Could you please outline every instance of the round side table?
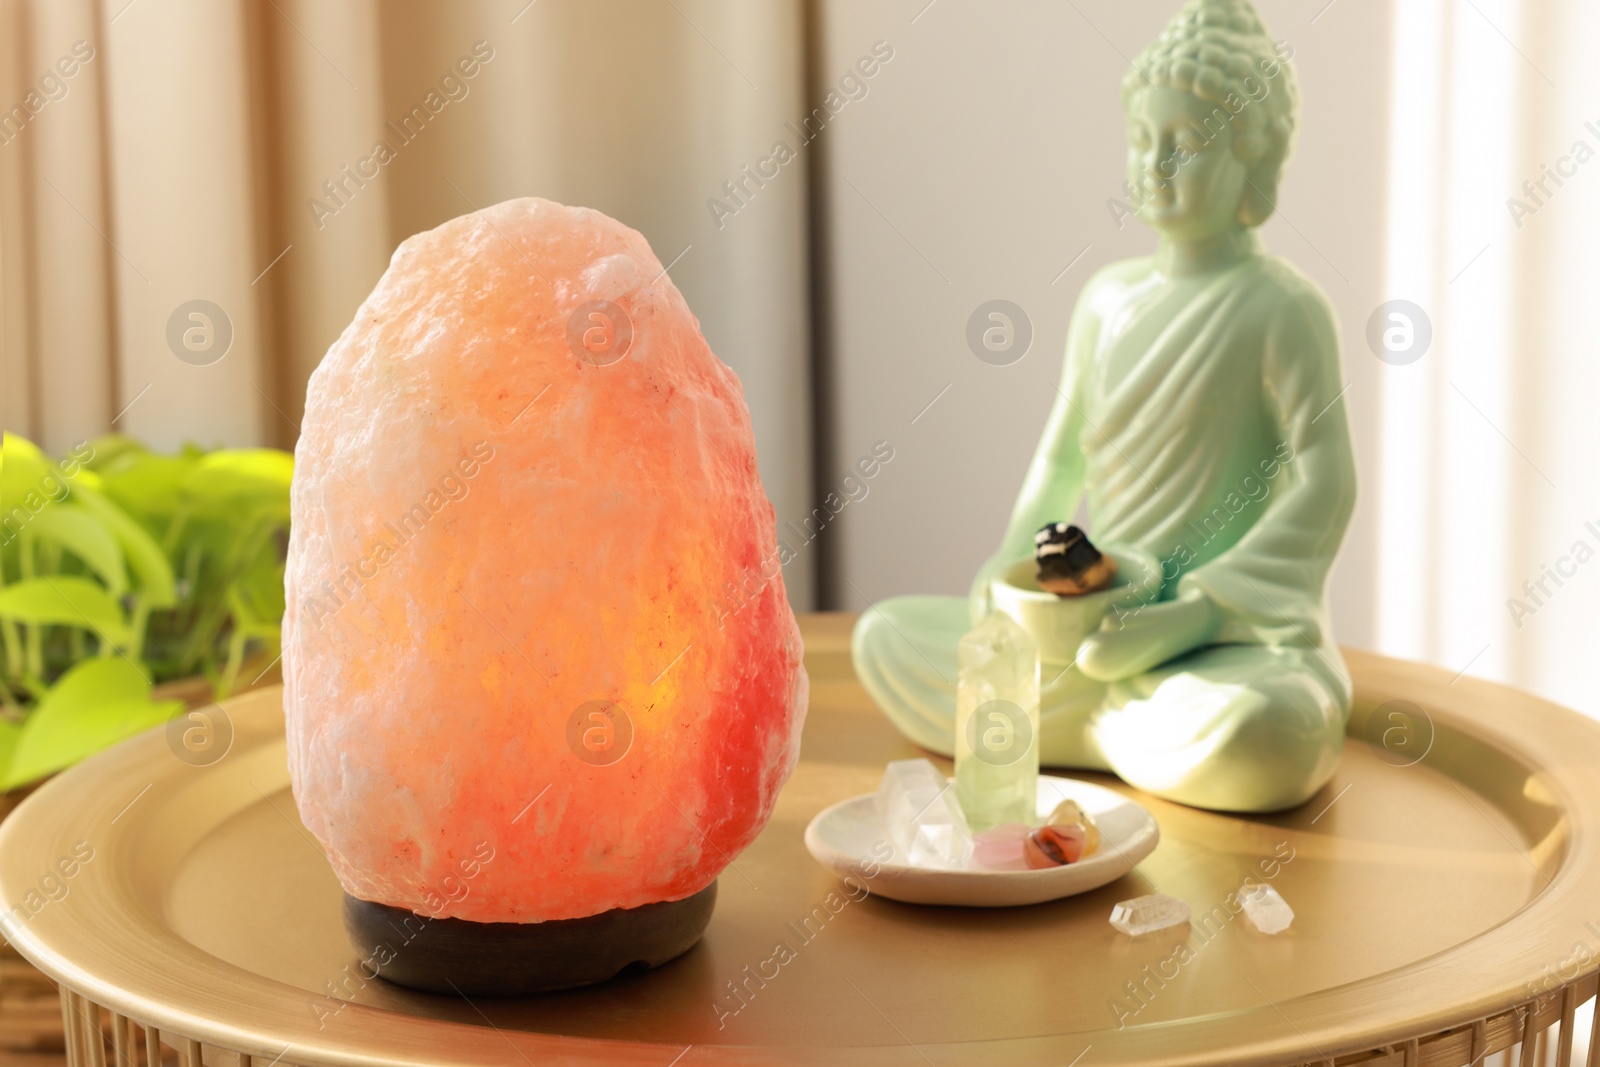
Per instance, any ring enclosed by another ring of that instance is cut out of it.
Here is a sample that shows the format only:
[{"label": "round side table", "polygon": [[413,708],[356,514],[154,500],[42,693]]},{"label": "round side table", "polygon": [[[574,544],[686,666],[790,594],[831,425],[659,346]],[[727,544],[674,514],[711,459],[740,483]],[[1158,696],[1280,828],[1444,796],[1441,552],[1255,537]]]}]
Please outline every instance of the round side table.
[{"label": "round side table", "polygon": [[[813,691],[801,762],[763,835],[720,876],[718,907],[702,943],[668,966],[587,989],[519,1000],[436,996],[393,987],[363,970],[340,925],[340,891],[318,845],[302,829],[289,791],[279,690],[260,690],[222,705],[234,735],[226,756],[205,767],[179,760],[161,730],[131,740],[46,784],[0,827],[0,928],[23,954],[60,984],[70,1063],[86,1067],[177,1059],[185,1065],[641,1064],[1106,1065],[1470,1064],[1522,1042],[1522,1063],[1570,1061],[1578,1007],[1596,994],[1600,941],[1600,724],[1522,692],[1353,651],[1358,704],[1336,780],[1299,810],[1244,819],[1141,798],[1163,827],[1161,846],[1128,877],[1087,895],[1020,909],[922,908],[888,901],[842,884],[805,854],[801,833],[813,814],[840,798],[874,789],[885,761],[917,754],[874,709],[849,672],[847,615],[803,619]],[[1106,922],[1115,902],[1155,891],[1191,902],[1192,923],[1134,939]],[[1262,935],[1228,901],[1246,879],[1271,882],[1297,912],[1288,932]],[[1113,778],[1083,775],[1136,796]]]}]

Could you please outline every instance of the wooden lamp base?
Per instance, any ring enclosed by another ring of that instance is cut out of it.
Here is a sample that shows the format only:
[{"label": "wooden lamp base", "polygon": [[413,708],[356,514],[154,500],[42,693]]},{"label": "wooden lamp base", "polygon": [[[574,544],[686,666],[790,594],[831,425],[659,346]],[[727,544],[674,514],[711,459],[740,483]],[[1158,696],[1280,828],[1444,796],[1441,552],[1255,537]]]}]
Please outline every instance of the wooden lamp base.
[{"label": "wooden lamp base", "polygon": [[535,923],[479,922],[454,918],[427,918],[404,909],[343,896],[343,918],[346,931],[368,967],[390,982],[422,991],[473,996],[516,996],[572,988],[606,981],[624,972],[648,970],[666,963],[693,947],[708,925],[716,899],[716,882],[705,889],[682,900],[612,910],[588,917]]}]

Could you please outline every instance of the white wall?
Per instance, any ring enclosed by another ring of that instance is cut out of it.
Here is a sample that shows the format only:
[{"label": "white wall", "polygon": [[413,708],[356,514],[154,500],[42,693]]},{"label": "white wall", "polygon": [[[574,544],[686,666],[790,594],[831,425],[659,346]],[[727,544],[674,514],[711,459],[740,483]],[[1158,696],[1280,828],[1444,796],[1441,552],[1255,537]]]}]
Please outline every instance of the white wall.
[{"label": "white wall", "polygon": [[[1119,84],[1129,63],[1178,8],[1177,0],[1010,0],[1004,3],[912,0],[819,0],[819,52],[811,93],[820,93],[881,39],[895,55],[818,138],[827,241],[824,335],[828,413],[820,495],[880,439],[891,443],[895,456],[825,531],[823,604],[858,610],[874,599],[911,592],[960,593],[997,542],[1055,394],[1069,314],[1083,280],[1104,263],[1149,252],[1155,239],[1137,220],[1117,228],[1106,202],[1120,193],[1124,148]],[[1268,249],[1290,259],[1320,284],[1339,309],[1352,416],[1366,493],[1331,586],[1336,629],[1345,644],[1371,645],[1374,634],[1374,522],[1378,362],[1363,343],[1366,320],[1383,296],[1390,17],[1388,5],[1337,1],[1317,16],[1318,3],[1258,0],[1272,34],[1293,46],[1304,99],[1301,135],[1281,196],[1281,212],[1262,231]],[[1035,328],[1028,356],[1007,368],[982,364],[965,345],[966,320],[977,305],[998,296],[1023,306]]]}]

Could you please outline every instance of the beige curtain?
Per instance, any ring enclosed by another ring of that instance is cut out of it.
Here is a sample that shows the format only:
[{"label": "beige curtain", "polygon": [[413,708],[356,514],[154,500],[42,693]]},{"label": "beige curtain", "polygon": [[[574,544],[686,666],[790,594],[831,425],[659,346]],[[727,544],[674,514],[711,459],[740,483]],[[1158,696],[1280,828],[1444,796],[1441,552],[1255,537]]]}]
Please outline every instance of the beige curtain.
[{"label": "beige curtain", "polygon": [[[381,0],[0,0],[0,422],[56,451],[113,427],[168,449],[184,443],[293,445],[307,377],[407,235],[499,200],[530,194],[599,208],[642,231],[700,318],[712,348],[741,375],[755,424],[763,477],[782,521],[810,511],[812,442],[805,159],[753,191],[735,217],[718,216],[707,203],[763,156],[804,108],[802,0]],[[813,559],[802,555],[785,573],[797,606],[810,606]],[[176,312],[178,333],[200,327],[187,358],[178,358],[168,334]],[[191,320],[192,300],[221,309]],[[212,359],[227,331],[232,345]]]}]

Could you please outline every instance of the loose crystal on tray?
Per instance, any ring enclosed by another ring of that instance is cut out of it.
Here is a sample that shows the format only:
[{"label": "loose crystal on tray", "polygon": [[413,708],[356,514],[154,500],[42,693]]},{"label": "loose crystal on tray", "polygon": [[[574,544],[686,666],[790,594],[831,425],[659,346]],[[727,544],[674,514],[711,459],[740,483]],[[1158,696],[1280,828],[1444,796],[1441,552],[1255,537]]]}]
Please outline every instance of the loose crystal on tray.
[{"label": "loose crystal on tray", "polygon": [[1170,927],[1186,923],[1190,920],[1191,911],[1188,903],[1162,894],[1149,894],[1118,903],[1114,907],[1109,920],[1114,927],[1131,936],[1138,936]]},{"label": "loose crystal on tray", "polygon": [[877,796],[877,805],[901,856],[914,866],[960,868],[966,863],[972,852],[972,837],[952,784],[931,762],[924,758],[888,762]]},{"label": "loose crystal on tray", "polygon": [[1238,894],[1246,917],[1255,928],[1265,934],[1277,934],[1288,928],[1294,919],[1294,912],[1277,890],[1271,886],[1262,883],[1246,882]]}]

